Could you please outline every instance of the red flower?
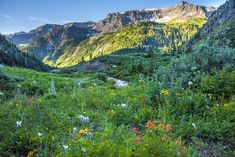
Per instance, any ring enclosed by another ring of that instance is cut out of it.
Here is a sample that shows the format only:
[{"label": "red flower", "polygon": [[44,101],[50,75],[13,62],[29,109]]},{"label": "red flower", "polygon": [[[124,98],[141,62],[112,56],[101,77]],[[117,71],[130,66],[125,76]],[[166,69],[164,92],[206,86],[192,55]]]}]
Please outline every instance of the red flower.
[{"label": "red flower", "polygon": [[154,122],[148,121],[146,124],[147,127],[151,129],[155,127],[156,125]]},{"label": "red flower", "polygon": [[132,140],[135,142],[140,142],[141,140],[141,138],[139,137],[137,137]]},{"label": "red flower", "polygon": [[165,127],[165,128],[167,132],[171,132],[172,130],[172,128],[170,124],[167,124]]},{"label": "red flower", "polygon": [[138,129],[135,127],[131,129],[131,132],[136,133],[138,132]]},{"label": "red flower", "polygon": [[177,140],[176,140],[175,144],[178,145],[182,144],[181,143],[181,141]]}]

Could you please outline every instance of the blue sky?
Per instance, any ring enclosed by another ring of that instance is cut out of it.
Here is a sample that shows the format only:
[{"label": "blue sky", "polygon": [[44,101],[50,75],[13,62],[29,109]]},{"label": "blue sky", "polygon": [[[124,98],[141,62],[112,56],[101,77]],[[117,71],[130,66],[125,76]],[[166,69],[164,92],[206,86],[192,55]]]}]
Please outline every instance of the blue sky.
[{"label": "blue sky", "polygon": [[[71,22],[98,21],[104,18],[107,14],[111,12],[115,12],[131,10],[147,8],[162,8],[178,4],[181,0],[0,0],[0,33],[7,34],[22,31],[28,31],[33,29],[41,25],[48,23],[52,23],[61,24]],[[218,6],[227,0],[188,0],[189,3],[200,5],[205,5]]]}]

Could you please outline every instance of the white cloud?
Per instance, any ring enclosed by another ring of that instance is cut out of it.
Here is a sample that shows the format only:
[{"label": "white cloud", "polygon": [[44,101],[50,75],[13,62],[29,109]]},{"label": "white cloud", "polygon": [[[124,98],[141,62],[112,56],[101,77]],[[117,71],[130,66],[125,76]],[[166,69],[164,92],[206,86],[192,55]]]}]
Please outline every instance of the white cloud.
[{"label": "white cloud", "polygon": [[9,15],[3,14],[5,15],[1,15],[5,18],[9,19],[13,18]]},{"label": "white cloud", "polygon": [[214,7],[218,7],[226,2],[228,0],[220,0],[218,1],[217,1],[213,3],[209,4]]},{"label": "white cloud", "polygon": [[52,23],[52,22],[45,18],[37,17],[29,16],[28,19],[32,21],[35,21],[48,23]]}]

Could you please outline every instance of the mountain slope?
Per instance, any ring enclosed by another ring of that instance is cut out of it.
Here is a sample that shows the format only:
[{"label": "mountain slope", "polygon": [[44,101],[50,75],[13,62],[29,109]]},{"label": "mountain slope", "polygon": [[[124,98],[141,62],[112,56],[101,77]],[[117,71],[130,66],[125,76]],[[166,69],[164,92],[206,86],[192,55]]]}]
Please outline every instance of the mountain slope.
[{"label": "mountain slope", "polygon": [[7,38],[15,44],[18,45],[26,45],[28,44],[35,39],[41,37],[46,34],[55,30],[60,29],[61,29],[62,26],[54,24],[48,24],[41,26],[27,33],[28,32],[21,32],[13,34],[7,36]]},{"label": "mountain slope", "polygon": [[77,45],[75,50],[65,54],[60,57],[56,63],[56,66],[62,67],[75,65],[83,61],[88,61],[96,57],[108,54],[115,52],[120,51],[128,52],[128,49],[132,49],[145,48],[151,47],[156,49],[160,49],[163,52],[167,52],[178,48],[181,44],[190,40],[193,35],[197,32],[198,28],[202,26],[206,21],[205,19],[199,19],[195,20],[190,20],[183,23],[171,22],[163,24],[152,22],[144,22],[127,26],[115,32],[111,33],[107,33],[92,37],[89,39],[84,41]]},{"label": "mountain slope", "polygon": [[18,66],[22,67],[35,69],[40,70],[45,70],[49,69],[49,67],[43,64],[35,58],[32,58],[26,55],[19,51],[17,47],[11,43],[6,40],[5,36],[4,36],[0,34],[0,63],[3,64],[1,63],[11,66]]}]

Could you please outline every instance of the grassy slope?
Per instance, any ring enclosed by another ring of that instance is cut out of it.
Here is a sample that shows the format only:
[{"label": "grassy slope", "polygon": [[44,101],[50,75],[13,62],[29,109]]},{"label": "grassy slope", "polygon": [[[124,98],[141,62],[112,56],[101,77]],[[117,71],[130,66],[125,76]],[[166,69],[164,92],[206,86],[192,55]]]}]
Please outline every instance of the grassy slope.
[{"label": "grassy slope", "polygon": [[197,29],[203,25],[207,21],[204,19],[194,19],[196,20],[191,20],[184,22],[178,23],[173,21],[165,24],[161,24],[150,22],[144,22],[133,25],[127,26],[122,29],[112,33],[103,34],[96,36],[84,41],[77,45],[76,51],[71,50],[71,49],[66,52],[57,60],[56,65],[60,67],[63,67],[75,65],[79,63],[83,60],[87,61],[98,56],[102,56],[103,55],[112,53],[123,49],[130,48],[142,47],[144,45],[153,45],[166,52],[174,48],[180,46],[184,42],[188,41],[197,31]]}]

